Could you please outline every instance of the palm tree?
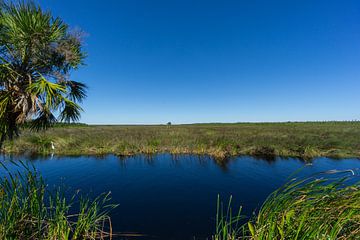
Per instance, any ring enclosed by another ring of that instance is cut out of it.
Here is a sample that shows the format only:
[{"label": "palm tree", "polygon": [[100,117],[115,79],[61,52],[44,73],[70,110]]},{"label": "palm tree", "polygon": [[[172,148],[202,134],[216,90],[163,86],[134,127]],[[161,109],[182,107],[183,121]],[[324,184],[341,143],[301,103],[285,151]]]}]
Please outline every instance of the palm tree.
[{"label": "palm tree", "polygon": [[26,3],[22,2],[17,4],[12,3],[2,4],[0,11],[0,132],[1,136],[0,143],[0,149],[4,141],[19,135],[19,127],[26,122],[29,122],[32,130],[39,130],[48,128],[57,121],[78,121],[82,110],[79,104],[86,96],[86,85],[80,82],[72,81],[69,77],[70,73],[81,65],[85,57],[81,44],[81,38],[78,33],[69,31],[68,26],[59,18],[54,18],[50,12],[45,12],[38,6],[31,2]]}]

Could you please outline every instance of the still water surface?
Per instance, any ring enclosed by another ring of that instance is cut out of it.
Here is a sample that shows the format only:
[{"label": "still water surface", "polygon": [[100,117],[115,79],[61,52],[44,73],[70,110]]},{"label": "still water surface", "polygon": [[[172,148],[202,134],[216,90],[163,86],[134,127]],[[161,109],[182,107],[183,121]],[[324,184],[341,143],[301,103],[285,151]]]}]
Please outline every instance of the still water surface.
[{"label": "still water surface", "polygon": [[137,156],[126,158],[120,158],[112,155],[100,158],[83,156],[79,157],[1,157],[4,159],[19,159],[31,161],[46,179],[49,186],[63,184],[74,191],[79,189],[84,193],[99,194],[111,190],[113,202],[121,205],[112,212],[113,229],[117,232],[133,232],[147,234],[146,238],[140,239],[206,239],[214,230],[217,194],[226,202],[230,195],[233,196],[234,207],[243,206],[243,214],[250,216],[254,210],[258,209],[269,194],[284,183],[288,177],[298,169],[303,168],[300,175],[308,175],[318,172],[333,169],[349,169],[360,168],[360,159],[349,159],[339,160],[324,158],[315,159],[312,165],[306,165],[303,161],[296,159],[277,158],[268,160],[245,156],[232,159],[223,164],[219,164],[210,157],[185,155],[175,156],[167,154],[162,154],[151,157]]}]

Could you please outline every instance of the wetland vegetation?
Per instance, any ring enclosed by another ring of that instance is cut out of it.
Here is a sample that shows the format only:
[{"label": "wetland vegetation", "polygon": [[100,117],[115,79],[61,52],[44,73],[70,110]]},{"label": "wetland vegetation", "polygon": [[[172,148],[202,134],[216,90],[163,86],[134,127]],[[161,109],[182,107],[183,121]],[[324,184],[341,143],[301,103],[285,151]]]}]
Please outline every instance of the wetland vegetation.
[{"label": "wetland vegetation", "polygon": [[[230,157],[244,155],[273,158],[277,156],[310,159],[315,157],[360,158],[360,121],[336,122],[309,122],[206,124],[175,125],[170,122],[163,125],[118,125],[108,126],[64,123],[77,122],[80,118],[82,110],[80,105],[87,95],[87,84],[70,79],[70,74],[84,64],[87,54],[83,51],[82,32],[73,30],[64,22],[31,1],[1,1],[0,8],[0,151],[8,156],[23,155],[51,155],[50,160],[55,156],[76,155],[102,155],[113,154],[118,156],[149,155],[161,153],[203,155],[211,155],[219,164]],[[136,213],[141,219],[140,227],[156,228],[161,210],[166,213],[164,225],[179,217],[186,223],[208,221],[209,208],[201,208],[211,200],[214,190],[230,192],[225,186],[244,195],[254,194],[248,202],[260,203],[260,209],[246,218],[242,216],[242,209],[232,211],[232,197],[227,206],[223,206],[218,198],[216,221],[213,233],[205,226],[207,239],[219,240],[326,239],[360,239],[360,194],[358,174],[354,170],[344,171],[329,171],[303,179],[293,179],[270,194],[264,202],[262,197],[274,190],[274,182],[268,180],[284,181],[283,173],[298,161],[293,159],[274,172],[275,168],[260,166],[255,158],[241,166],[247,172],[226,175],[227,168],[217,168],[205,161],[180,170],[169,167],[169,161],[156,170],[137,165],[129,172],[121,171],[108,163],[96,162],[77,165],[76,169],[64,167],[64,161],[52,162],[50,168],[56,168],[61,177],[72,175],[74,182],[81,183],[84,189],[90,186],[106,191],[113,189],[126,196],[118,199],[127,200],[128,206],[137,202],[151,210],[153,214]],[[39,240],[96,239],[138,237],[142,234],[121,235],[113,231],[113,223],[110,217],[116,206],[110,202],[110,194],[101,194],[94,198],[79,195],[78,191],[70,195],[58,184],[51,188],[38,170],[31,164],[12,160],[10,165],[1,160],[0,191],[0,239],[10,240],[21,239]],[[189,213],[185,211],[195,200],[202,201]],[[134,208],[123,216],[130,220],[136,216]],[[129,198],[124,193],[130,185]],[[199,213],[206,218],[195,219]],[[162,224],[160,231],[168,231]],[[128,223],[118,221],[117,226]],[[268,178],[271,174],[279,179]],[[189,228],[198,226],[184,225]],[[190,234],[198,231],[191,229]]]},{"label": "wetland vegetation", "polygon": [[255,216],[245,224],[241,224],[244,218],[241,214],[241,209],[237,212],[233,212],[231,208],[231,198],[225,208],[218,200],[216,233],[213,238],[215,240],[233,240],[248,239],[261,240],[284,239],[316,239],[320,240],[339,239],[358,239],[360,235],[360,182],[359,177],[353,170],[347,171],[331,171],[320,173],[304,179],[292,179],[269,196]]},{"label": "wetland vegetation", "polygon": [[70,198],[65,197],[65,188],[61,187],[51,190],[40,173],[36,171],[34,167],[21,162],[12,162],[11,166],[1,163],[1,172],[0,187],[1,191],[0,204],[0,239],[27,239],[31,240],[40,239],[57,239],[61,240],[74,239],[104,239],[112,236],[111,220],[108,214],[116,205],[110,204],[110,193],[100,195],[92,200],[88,197],[81,196],[76,192]]},{"label": "wetland vegetation", "polygon": [[[307,159],[320,156],[335,157],[360,157],[360,122],[299,122],[277,123],[250,123],[216,124],[168,125],[134,125],[94,126],[78,124],[72,125],[60,125],[45,132],[31,132],[26,128],[22,130],[22,137],[13,141],[7,141],[4,146],[4,152],[18,154],[22,153],[72,155],[92,155],[113,154],[125,156],[137,154],[150,154],[166,152],[177,154],[207,154],[221,159],[231,156],[242,155],[277,156],[298,157]],[[53,142],[55,149],[51,148]]]}]

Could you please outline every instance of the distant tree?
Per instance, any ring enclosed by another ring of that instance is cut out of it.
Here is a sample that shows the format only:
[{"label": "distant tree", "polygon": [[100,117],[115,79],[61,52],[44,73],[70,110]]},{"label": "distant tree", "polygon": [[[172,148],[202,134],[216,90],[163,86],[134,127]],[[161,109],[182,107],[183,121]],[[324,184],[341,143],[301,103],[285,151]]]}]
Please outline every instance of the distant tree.
[{"label": "distant tree", "polygon": [[168,129],[172,124],[171,122],[168,122],[167,125]]},{"label": "distant tree", "polygon": [[0,138],[0,148],[5,140],[19,135],[19,127],[26,122],[31,122],[31,130],[46,129],[58,121],[70,122],[79,120],[80,114],[82,110],[79,104],[86,96],[86,84],[70,80],[69,76],[72,70],[76,70],[83,62],[85,55],[81,46],[81,37],[79,33],[69,31],[68,25],[59,18],[54,18],[50,12],[46,12],[32,2],[21,2],[17,3],[2,3],[0,11]]}]

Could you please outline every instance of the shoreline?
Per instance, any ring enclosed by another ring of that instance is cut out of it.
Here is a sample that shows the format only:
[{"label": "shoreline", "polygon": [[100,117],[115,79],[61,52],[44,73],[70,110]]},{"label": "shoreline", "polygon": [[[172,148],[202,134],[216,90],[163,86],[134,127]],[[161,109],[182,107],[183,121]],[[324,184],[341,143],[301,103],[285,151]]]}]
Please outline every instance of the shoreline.
[{"label": "shoreline", "polygon": [[242,153],[234,155],[225,154],[217,155],[205,152],[200,153],[198,152],[180,152],[182,151],[176,152],[167,151],[143,152],[128,153],[126,154],[122,153],[106,152],[86,152],[82,153],[66,152],[60,152],[62,153],[54,152],[10,152],[0,151],[0,155],[26,156],[41,156],[46,157],[50,156],[61,157],[80,157],[84,156],[89,157],[101,157],[111,155],[118,157],[123,158],[138,156],[148,156],[150,157],[163,154],[167,154],[175,156],[188,155],[192,155],[202,157],[210,157],[214,159],[219,161],[242,157],[246,156],[256,158],[267,160],[267,159],[271,160],[277,158],[291,158],[298,159],[304,161],[311,161],[317,158],[342,159],[360,159],[360,155],[322,155],[314,155],[310,157],[301,155],[264,155],[258,154]]},{"label": "shoreline", "polygon": [[341,158],[360,158],[360,122],[310,122],[308,123],[251,123],[229,124],[201,124],[164,126],[166,125],[148,126],[139,125],[135,126],[124,125],[110,126],[75,126],[77,125],[55,127],[44,132],[32,132],[27,129],[23,129],[20,137],[12,141],[5,141],[2,152],[8,154],[19,154],[28,153],[40,155],[52,154],[59,155],[99,155],[112,154],[120,156],[131,156],[139,154],[151,155],[159,153],[209,155],[219,160],[244,155],[259,157],[288,157],[299,158],[308,160],[318,157]]}]

